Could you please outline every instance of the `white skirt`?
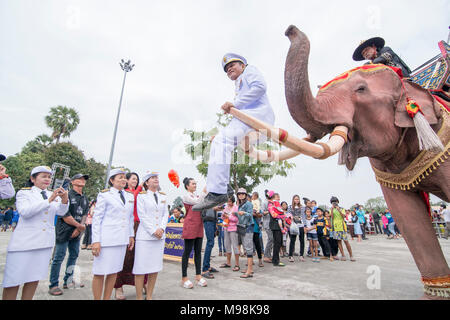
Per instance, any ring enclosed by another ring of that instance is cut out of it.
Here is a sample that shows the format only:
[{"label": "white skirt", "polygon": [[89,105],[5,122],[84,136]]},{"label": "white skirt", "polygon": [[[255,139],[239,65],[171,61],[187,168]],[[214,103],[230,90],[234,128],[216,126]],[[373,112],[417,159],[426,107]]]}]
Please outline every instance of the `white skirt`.
[{"label": "white skirt", "polygon": [[132,272],[134,274],[140,275],[152,273],[157,273],[163,269],[163,257],[165,240],[137,240],[135,244],[135,257],[134,264]]},{"label": "white skirt", "polygon": [[92,271],[94,275],[105,275],[112,274],[120,272],[123,268],[124,260],[127,248],[127,245],[118,245],[120,246],[101,247],[100,253],[98,257],[94,256],[93,267]]},{"label": "white skirt", "polygon": [[21,285],[25,283],[48,279],[49,275],[49,267],[53,248],[48,248],[38,249],[23,251],[11,251],[7,253],[6,262],[2,287],[7,288]]}]

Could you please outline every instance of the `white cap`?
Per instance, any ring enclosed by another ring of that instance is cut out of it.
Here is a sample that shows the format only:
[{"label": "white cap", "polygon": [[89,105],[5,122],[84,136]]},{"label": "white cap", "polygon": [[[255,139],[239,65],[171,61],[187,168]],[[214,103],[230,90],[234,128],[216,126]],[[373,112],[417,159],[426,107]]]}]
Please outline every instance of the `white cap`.
[{"label": "white cap", "polygon": [[143,177],[143,182],[145,182],[150,178],[154,176],[159,176],[159,174],[160,173],[156,172],[147,171],[145,175]]},{"label": "white cap", "polygon": [[108,178],[108,180],[114,176],[118,174],[124,174],[128,173],[124,170],[126,169],[121,168],[118,168],[110,170]]},{"label": "white cap", "polygon": [[43,172],[45,173],[49,173],[53,175],[53,173],[50,167],[46,166],[38,166],[34,168],[33,168],[31,172],[30,176],[34,176],[32,175]]}]

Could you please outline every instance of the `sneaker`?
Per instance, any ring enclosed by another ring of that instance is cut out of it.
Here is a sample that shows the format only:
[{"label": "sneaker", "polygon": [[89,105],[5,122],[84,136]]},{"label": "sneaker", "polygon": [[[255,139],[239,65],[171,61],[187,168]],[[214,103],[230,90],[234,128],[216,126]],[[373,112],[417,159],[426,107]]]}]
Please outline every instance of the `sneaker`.
[{"label": "sneaker", "polygon": [[194,211],[200,211],[209,209],[222,204],[226,203],[228,199],[228,195],[226,194],[218,194],[208,193],[205,198],[202,202],[192,207],[193,212]]},{"label": "sneaker", "polygon": [[285,264],[281,262],[277,265],[273,265],[276,267],[284,267],[285,265]]}]

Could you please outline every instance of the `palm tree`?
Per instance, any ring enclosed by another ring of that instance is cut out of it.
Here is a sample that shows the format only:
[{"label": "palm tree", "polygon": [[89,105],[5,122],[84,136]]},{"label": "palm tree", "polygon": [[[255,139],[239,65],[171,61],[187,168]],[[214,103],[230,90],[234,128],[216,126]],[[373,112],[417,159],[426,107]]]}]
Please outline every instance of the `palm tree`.
[{"label": "palm tree", "polygon": [[64,106],[60,106],[50,108],[50,114],[45,117],[46,124],[53,130],[52,138],[55,139],[58,144],[61,137],[69,137],[72,132],[76,129],[80,121],[79,115],[75,109]]}]

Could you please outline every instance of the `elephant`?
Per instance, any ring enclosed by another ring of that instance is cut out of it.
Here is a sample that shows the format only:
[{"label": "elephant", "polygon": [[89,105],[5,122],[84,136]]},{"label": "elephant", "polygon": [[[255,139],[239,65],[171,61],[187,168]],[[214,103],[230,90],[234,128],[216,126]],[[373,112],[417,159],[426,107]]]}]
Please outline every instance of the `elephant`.
[{"label": "elephant", "polygon": [[[278,153],[255,150],[251,145],[252,136],[248,135],[241,145],[249,155],[263,161],[283,160],[304,153],[313,157],[323,159],[338,152],[341,164],[345,164],[348,170],[352,171],[359,157],[368,157],[376,176],[389,209],[396,222],[420,272],[424,288],[423,298],[436,299],[450,298],[450,270],[434,231],[423,194],[431,193],[445,201],[450,201],[450,161],[445,161],[450,155],[450,112],[433,98],[429,92],[418,85],[401,79],[392,69],[382,65],[369,65],[366,70],[358,68],[332,81],[321,87],[315,98],[311,92],[308,74],[308,64],[310,45],[307,36],[296,27],[292,25],[284,32],[291,42],[285,65],[285,95],[289,111],[294,121],[307,132],[308,136],[304,140],[290,136],[284,130],[271,127],[236,110],[229,112],[262,133],[289,148]],[[420,106],[429,125],[439,136],[445,147],[442,152],[421,151],[414,122],[406,110],[406,96],[413,98]],[[330,143],[313,143],[331,133]]]}]

